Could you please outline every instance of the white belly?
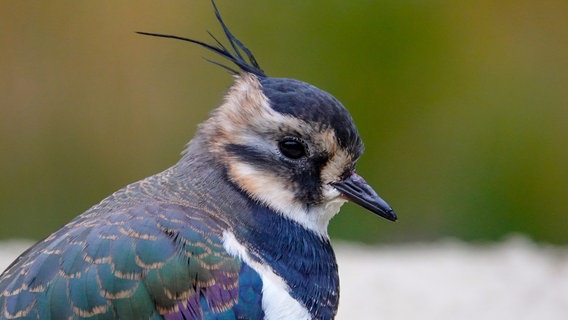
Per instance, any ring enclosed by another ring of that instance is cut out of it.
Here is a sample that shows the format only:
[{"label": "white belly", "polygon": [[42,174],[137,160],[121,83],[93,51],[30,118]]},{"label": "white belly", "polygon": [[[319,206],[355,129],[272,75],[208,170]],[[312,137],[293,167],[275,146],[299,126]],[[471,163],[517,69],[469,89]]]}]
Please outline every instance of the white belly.
[{"label": "white belly", "polygon": [[261,265],[251,259],[246,248],[239,243],[233,233],[226,231],[223,234],[224,247],[229,254],[239,257],[259,274],[263,283],[262,292],[262,307],[265,315],[265,319],[270,320],[304,320],[311,319],[309,312],[300,302],[291,297],[288,287],[281,277],[275,274],[272,269],[268,266]]}]

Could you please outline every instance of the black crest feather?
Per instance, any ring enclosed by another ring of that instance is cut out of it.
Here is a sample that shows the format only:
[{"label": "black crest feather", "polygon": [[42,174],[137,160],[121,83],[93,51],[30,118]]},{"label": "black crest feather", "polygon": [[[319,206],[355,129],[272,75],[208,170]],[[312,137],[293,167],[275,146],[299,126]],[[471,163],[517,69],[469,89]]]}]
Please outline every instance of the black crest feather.
[{"label": "black crest feather", "polygon": [[[219,41],[212,33],[208,32],[208,33],[215,42],[215,44],[210,44],[197,40],[173,35],[153,33],[143,32],[137,32],[138,34],[165,38],[175,39],[190,42],[201,46],[216,53],[237,65],[242,71],[248,72],[256,75],[260,77],[266,77],[266,75],[259,65],[251,51],[239,40],[232,34],[224,22],[216,5],[214,0],[211,0],[215,13],[217,19],[222,27],[226,37],[230,45],[229,49]],[[206,60],[219,66],[235,74],[239,74],[240,72],[228,66],[218,62],[207,59]]]}]

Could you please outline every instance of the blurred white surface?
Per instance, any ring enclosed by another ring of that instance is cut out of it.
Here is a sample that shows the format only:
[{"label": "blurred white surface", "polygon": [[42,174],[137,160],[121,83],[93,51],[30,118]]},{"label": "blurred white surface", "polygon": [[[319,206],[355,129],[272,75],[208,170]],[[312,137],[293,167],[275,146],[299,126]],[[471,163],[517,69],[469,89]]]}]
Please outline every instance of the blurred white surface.
[{"label": "blurred white surface", "polygon": [[34,244],[34,242],[25,240],[10,240],[1,242],[0,243],[0,272],[4,271],[16,257],[29,247]]},{"label": "blurred white surface", "polygon": [[[456,241],[445,241],[427,244],[399,245],[372,247],[346,243],[335,243],[341,279],[341,302],[338,316],[339,320],[364,319],[422,319],[466,319],[487,320],[522,319],[568,319],[568,249],[540,246],[522,238],[516,237],[499,244],[477,245],[466,244]],[[0,270],[6,268],[12,260],[32,243],[28,241],[0,241]]]},{"label": "blurred white surface", "polygon": [[335,244],[341,279],[341,295],[338,319],[460,319],[493,320],[516,319],[568,319],[568,250],[540,246],[517,236],[499,244],[483,245],[470,245],[454,241],[446,241],[428,244],[369,247],[347,244]]}]

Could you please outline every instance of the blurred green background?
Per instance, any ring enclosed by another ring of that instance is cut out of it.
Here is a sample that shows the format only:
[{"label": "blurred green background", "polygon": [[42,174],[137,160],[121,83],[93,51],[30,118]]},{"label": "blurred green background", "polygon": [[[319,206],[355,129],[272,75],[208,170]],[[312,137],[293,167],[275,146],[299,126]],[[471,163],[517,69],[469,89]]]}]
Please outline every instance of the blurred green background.
[{"label": "blurred green background", "polygon": [[[398,212],[400,220],[394,225],[350,204],[330,223],[331,237],[375,242],[425,241],[452,236],[467,240],[498,240],[512,233],[523,233],[540,242],[568,244],[568,2],[564,0],[536,1],[336,0],[218,1],[221,12],[234,33],[250,47],[269,75],[302,79],[334,94],[351,111],[367,147],[357,169]],[[127,184],[160,171],[176,162],[196,127],[219,102],[233,79],[224,71],[200,58],[214,58],[202,48],[183,42],[139,36],[134,31],[160,32],[208,40],[206,29],[221,35],[209,1],[30,1],[0,0],[0,238],[42,238],[109,194]]]}]

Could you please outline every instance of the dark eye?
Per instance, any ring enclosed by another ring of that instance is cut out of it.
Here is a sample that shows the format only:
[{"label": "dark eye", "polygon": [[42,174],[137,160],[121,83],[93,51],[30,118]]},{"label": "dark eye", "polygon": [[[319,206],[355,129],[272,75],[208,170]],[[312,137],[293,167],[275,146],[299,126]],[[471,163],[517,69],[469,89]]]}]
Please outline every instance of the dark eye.
[{"label": "dark eye", "polygon": [[306,151],[305,147],[303,143],[295,139],[287,138],[279,142],[279,149],[284,156],[291,159],[298,159],[306,155]]}]

